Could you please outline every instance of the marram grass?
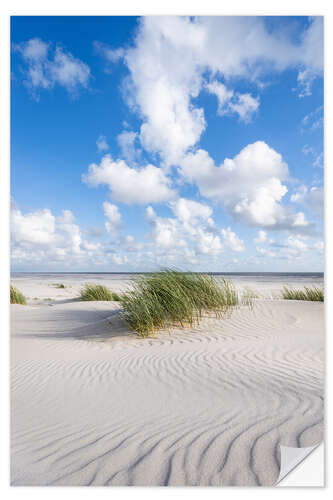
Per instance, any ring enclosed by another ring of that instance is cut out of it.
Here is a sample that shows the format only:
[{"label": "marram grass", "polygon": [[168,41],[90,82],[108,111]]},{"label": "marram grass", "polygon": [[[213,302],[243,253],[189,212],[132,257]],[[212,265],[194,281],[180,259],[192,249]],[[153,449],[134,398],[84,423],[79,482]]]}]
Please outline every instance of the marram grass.
[{"label": "marram grass", "polygon": [[63,289],[66,288],[64,284],[60,283],[61,284],[55,284],[54,286],[59,289]]},{"label": "marram grass", "polygon": [[81,289],[80,296],[81,300],[88,301],[120,301],[120,296],[116,293],[110,291],[106,286],[102,285],[91,285],[87,284]]},{"label": "marram grass", "polygon": [[284,299],[291,300],[315,301],[324,301],[324,289],[314,286],[310,288],[305,286],[304,289],[295,289],[284,285],[282,292],[282,296]]},{"label": "marram grass", "polygon": [[11,285],[10,286],[10,303],[13,304],[17,304],[26,305],[26,299],[24,295],[15,287]]},{"label": "marram grass", "polygon": [[133,290],[123,294],[120,298],[123,318],[130,328],[142,337],[154,336],[156,330],[163,328],[180,327],[191,327],[198,324],[204,312],[214,313],[217,317],[221,317],[233,307],[239,304],[238,294],[230,281],[222,280],[219,284],[213,277],[202,274],[188,273],[166,269],[165,270],[142,276],[136,279]]}]

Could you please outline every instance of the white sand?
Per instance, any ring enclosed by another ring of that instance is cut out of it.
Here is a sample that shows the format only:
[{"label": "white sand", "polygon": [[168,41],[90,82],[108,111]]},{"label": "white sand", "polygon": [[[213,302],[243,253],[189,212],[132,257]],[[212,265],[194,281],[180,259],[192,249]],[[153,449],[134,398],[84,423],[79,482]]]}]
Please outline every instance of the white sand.
[{"label": "white sand", "polygon": [[227,319],[204,318],[199,328],[188,331],[161,332],[157,339],[140,339],[129,333],[118,317],[118,303],[73,301],[69,298],[76,295],[69,289],[59,290],[45,284],[48,297],[58,299],[50,305],[42,297],[42,285],[37,289],[22,281],[19,288],[25,293],[31,287],[30,298],[38,296],[40,305],[12,306],[12,485],[273,485],[279,475],[279,445],[305,447],[313,446],[323,439],[323,303],[258,300],[253,310],[243,307],[237,310]]}]

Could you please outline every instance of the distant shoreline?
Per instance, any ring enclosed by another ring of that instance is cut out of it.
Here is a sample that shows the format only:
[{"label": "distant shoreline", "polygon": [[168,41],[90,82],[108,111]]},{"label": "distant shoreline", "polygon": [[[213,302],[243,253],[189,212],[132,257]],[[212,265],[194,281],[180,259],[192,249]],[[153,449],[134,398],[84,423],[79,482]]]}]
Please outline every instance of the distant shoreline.
[{"label": "distant shoreline", "polygon": [[[12,270],[11,275],[12,276],[20,274],[31,275],[136,275],[149,274],[154,271],[137,271],[129,272],[131,271],[123,272],[102,272],[80,271],[13,271]],[[202,271],[193,271],[196,273],[204,273],[209,275],[234,276],[310,276],[323,277],[325,272],[224,272]]]}]

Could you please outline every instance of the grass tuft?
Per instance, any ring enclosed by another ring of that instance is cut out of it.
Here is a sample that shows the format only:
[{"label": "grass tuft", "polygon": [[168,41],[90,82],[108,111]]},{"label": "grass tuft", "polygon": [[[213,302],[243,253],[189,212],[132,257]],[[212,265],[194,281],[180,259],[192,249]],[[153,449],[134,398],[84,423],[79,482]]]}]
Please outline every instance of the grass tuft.
[{"label": "grass tuft", "polygon": [[82,290],[81,288],[81,294],[80,296],[81,300],[90,301],[121,301],[120,296],[116,293],[109,290],[106,286],[100,285],[92,285],[86,284]]},{"label": "grass tuft", "polygon": [[244,287],[241,297],[242,302],[245,306],[246,305],[252,309],[253,307],[253,300],[256,299],[260,298],[257,292],[246,286],[247,287]]},{"label": "grass tuft", "polygon": [[191,327],[198,324],[204,312],[214,313],[217,317],[221,317],[233,307],[239,305],[239,300],[237,292],[230,281],[222,280],[219,284],[213,277],[202,274],[186,273],[169,269],[142,276],[136,279],[133,290],[123,294],[120,298],[122,306],[122,316],[132,330],[136,331],[143,338],[154,335],[156,330],[163,328],[180,327]]},{"label": "grass tuft", "polygon": [[59,289],[65,289],[66,288],[64,284],[60,283],[61,284],[55,284],[55,287]]},{"label": "grass tuft", "polygon": [[10,303],[13,304],[17,304],[26,305],[26,299],[24,295],[15,287],[11,285],[10,286]]},{"label": "grass tuft", "polygon": [[282,295],[283,299],[290,300],[316,301],[324,301],[324,289],[314,286],[310,288],[305,286],[304,289],[294,289],[288,286],[284,286],[282,291]]}]

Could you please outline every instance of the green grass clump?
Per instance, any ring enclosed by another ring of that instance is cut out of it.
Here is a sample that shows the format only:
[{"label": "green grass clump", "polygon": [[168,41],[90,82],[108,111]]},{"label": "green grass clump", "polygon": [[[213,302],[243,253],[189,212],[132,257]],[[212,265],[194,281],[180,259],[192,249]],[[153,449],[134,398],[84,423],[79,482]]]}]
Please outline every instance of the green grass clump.
[{"label": "green grass clump", "polygon": [[120,296],[116,293],[109,290],[106,286],[100,285],[92,285],[86,284],[82,290],[80,296],[81,300],[90,301],[120,301]]},{"label": "green grass clump", "polygon": [[217,317],[221,317],[232,307],[238,305],[239,301],[237,292],[230,281],[222,280],[219,284],[213,277],[202,274],[187,273],[166,269],[162,271],[139,277],[135,282],[133,290],[122,295],[120,299],[123,308],[122,315],[127,324],[142,337],[153,336],[157,329],[178,326],[183,327],[197,325],[204,312],[214,313]]},{"label": "green grass clump", "polygon": [[24,295],[15,287],[11,285],[10,286],[10,303],[13,304],[17,304],[26,305],[26,299]]},{"label": "green grass clump", "polygon": [[314,286],[310,288],[305,286],[304,289],[294,289],[288,286],[284,286],[282,292],[282,296],[284,299],[291,300],[317,301],[324,301],[324,289]]},{"label": "green grass clump", "polygon": [[64,284],[60,283],[61,284],[55,284],[55,287],[59,289],[63,289],[66,288]]}]

